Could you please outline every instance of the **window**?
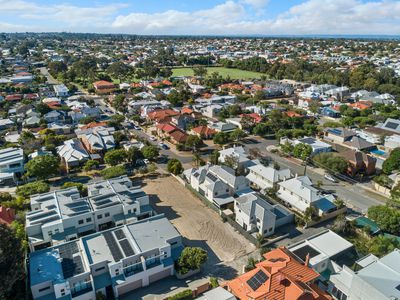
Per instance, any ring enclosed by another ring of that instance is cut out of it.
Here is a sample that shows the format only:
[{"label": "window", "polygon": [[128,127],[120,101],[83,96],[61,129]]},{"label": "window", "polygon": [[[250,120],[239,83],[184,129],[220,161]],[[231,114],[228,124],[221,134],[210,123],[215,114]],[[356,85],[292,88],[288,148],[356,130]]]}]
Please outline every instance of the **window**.
[{"label": "window", "polygon": [[42,288],[37,291],[42,292],[50,289],[50,286],[47,286],[49,287]]},{"label": "window", "polygon": [[58,233],[59,231],[58,227],[57,229],[54,230],[55,233]]},{"label": "window", "polygon": [[84,223],[84,220],[79,220],[78,223],[80,225]]},{"label": "window", "polygon": [[136,213],[137,209],[135,208],[134,207],[133,212]]},{"label": "window", "polygon": [[108,211],[106,214],[105,212],[105,217],[109,217],[110,215],[110,213]]},{"label": "window", "polygon": [[66,290],[62,289],[59,291],[61,292],[61,296],[65,296],[65,291]]},{"label": "window", "polygon": [[91,222],[93,220],[90,218],[86,218],[86,222]]},{"label": "window", "polygon": [[267,230],[270,232],[274,229],[272,227]]},{"label": "window", "polygon": [[48,234],[50,236],[52,236],[53,232],[52,234],[52,231],[49,231]]},{"label": "window", "polygon": [[115,275],[118,276],[119,274],[119,269],[116,269],[115,271]]},{"label": "window", "polygon": [[171,247],[172,246],[177,244],[177,241],[170,243]]},{"label": "window", "polygon": [[133,212],[130,210],[128,210],[128,214],[131,214]]},{"label": "window", "polygon": [[95,269],[95,272],[98,272],[105,269],[105,267],[102,267]]},{"label": "window", "polygon": [[102,219],[102,215],[100,213],[97,217],[97,219]]}]

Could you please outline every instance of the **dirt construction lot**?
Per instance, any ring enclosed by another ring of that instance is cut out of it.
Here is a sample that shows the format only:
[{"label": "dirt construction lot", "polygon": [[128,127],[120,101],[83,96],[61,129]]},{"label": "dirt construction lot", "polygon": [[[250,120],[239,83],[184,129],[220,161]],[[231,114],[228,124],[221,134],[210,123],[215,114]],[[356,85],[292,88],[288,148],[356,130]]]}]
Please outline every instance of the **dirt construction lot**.
[{"label": "dirt construction lot", "polygon": [[237,232],[227,223],[223,223],[219,215],[214,211],[206,206],[194,195],[173,177],[169,176],[152,179],[145,179],[142,183],[143,189],[150,197],[152,205],[158,213],[164,213],[182,235],[185,239],[185,243],[189,246],[197,246],[204,247],[208,250],[209,258],[208,263],[229,262],[255,250],[255,246]]}]

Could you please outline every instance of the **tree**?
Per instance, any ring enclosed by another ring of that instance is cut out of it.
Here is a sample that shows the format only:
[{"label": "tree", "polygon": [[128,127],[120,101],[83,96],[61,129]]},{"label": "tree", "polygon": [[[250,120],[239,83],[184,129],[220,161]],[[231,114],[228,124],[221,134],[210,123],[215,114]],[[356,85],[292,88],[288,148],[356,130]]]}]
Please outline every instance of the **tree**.
[{"label": "tree", "polygon": [[11,201],[13,200],[13,198],[11,194],[7,192],[0,192],[0,206],[1,204],[1,203]]},{"label": "tree", "polygon": [[124,112],[127,110],[125,103],[125,95],[121,94],[117,95],[116,95],[112,101],[112,105],[117,111]]},{"label": "tree", "polygon": [[29,183],[28,183],[24,185],[18,186],[16,190],[16,194],[25,198],[27,198],[32,195],[35,194],[39,194],[48,192],[50,190],[50,186],[46,183],[42,181],[37,181]]},{"label": "tree", "polygon": [[397,238],[380,235],[371,239],[368,244],[368,252],[379,257],[381,257],[389,253],[398,248],[399,248],[400,244],[400,242],[396,239]]},{"label": "tree", "polygon": [[203,143],[202,139],[196,135],[189,135],[186,140],[185,145],[185,146],[187,149],[191,149],[194,152],[198,151],[197,150]]},{"label": "tree", "polygon": [[400,148],[393,149],[389,156],[384,162],[382,166],[382,170],[385,174],[390,175],[392,172],[400,169]]},{"label": "tree", "polygon": [[204,66],[201,66],[193,68],[194,75],[197,76],[202,77],[206,76],[208,72],[207,68],[204,67]]},{"label": "tree", "polygon": [[253,134],[261,136],[263,136],[269,133],[270,129],[268,125],[264,123],[259,123],[252,129]]},{"label": "tree", "polygon": [[109,73],[112,77],[116,78],[121,81],[129,75],[132,74],[133,70],[129,65],[127,65],[121,61],[117,61],[119,62],[115,62],[110,65],[109,66],[106,71],[107,71],[108,75]]},{"label": "tree", "polygon": [[109,179],[128,174],[126,168],[122,165],[118,165],[120,166],[112,166],[105,169],[101,171],[101,176],[106,179]]},{"label": "tree", "polygon": [[218,165],[219,161],[218,162],[219,158],[220,155],[218,150],[214,150],[209,156],[209,160],[211,164],[216,165]]},{"label": "tree", "polygon": [[158,148],[152,145],[147,146],[143,147],[142,152],[145,158],[150,160],[154,160],[155,158],[159,156],[159,152]]},{"label": "tree", "polygon": [[247,135],[244,131],[238,128],[236,129],[230,133],[230,138],[235,141],[238,141],[246,137]]},{"label": "tree", "polygon": [[369,218],[376,222],[379,227],[384,231],[388,232],[395,235],[400,235],[400,226],[399,228],[400,220],[400,212],[398,209],[394,208],[384,205],[379,205],[377,206],[373,206],[368,209],[368,218]]},{"label": "tree", "polygon": [[346,221],[345,215],[341,214],[342,215],[338,215],[335,220],[332,228],[336,233],[347,236],[352,235],[355,233],[355,227],[353,223],[347,220]]},{"label": "tree", "polygon": [[104,157],[104,161],[109,165],[114,166],[122,163],[126,160],[127,156],[126,151],[123,149],[115,149],[107,152]]},{"label": "tree", "polygon": [[223,145],[229,142],[229,137],[227,133],[222,132],[218,132],[218,133],[214,135],[213,140],[214,143],[219,145]]},{"label": "tree", "polygon": [[77,182],[66,182],[62,185],[62,189],[66,189],[68,188],[75,187],[77,188],[79,192],[82,197],[86,197],[88,193],[88,188],[84,184]]},{"label": "tree", "polygon": [[45,179],[53,175],[57,175],[59,172],[60,163],[58,158],[52,155],[45,155],[43,156],[38,156],[29,161],[25,166],[26,174],[27,177],[31,177],[41,179]]},{"label": "tree", "polygon": [[206,262],[207,258],[207,253],[204,249],[197,247],[187,247],[185,248],[184,248],[177,262],[177,268],[179,273],[181,274],[185,274],[189,272],[191,270],[196,270],[200,268],[202,264]]},{"label": "tree", "polygon": [[304,161],[308,159],[310,156],[312,152],[312,148],[310,145],[302,143],[298,143],[300,144],[295,145],[293,149],[293,155],[297,158],[299,158]]},{"label": "tree", "polygon": [[306,208],[305,213],[304,211],[303,219],[306,224],[314,220],[318,215],[318,214],[315,207],[313,206],[309,206],[311,207]]},{"label": "tree", "polygon": [[239,162],[239,157],[234,155],[226,155],[224,159],[224,165],[225,165],[233,169],[234,169],[238,168]]},{"label": "tree", "polygon": [[51,111],[50,107],[46,104],[42,102],[39,102],[36,106],[36,108],[35,106],[37,112],[41,114],[42,116],[47,113]]},{"label": "tree", "polygon": [[23,259],[24,255],[23,250],[21,246],[21,241],[16,237],[16,233],[10,228],[3,224],[0,224],[0,241],[1,239],[0,248],[0,279],[0,299],[11,299],[12,293],[15,293],[14,286],[18,280],[21,280],[24,276]]},{"label": "tree", "polygon": [[97,169],[99,165],[99,162],[95,160],[89,160],[84,164],[83,169],[86,173],[87,172],[91,170]]},{"label": "tree", "polygon": [[127,161],[132,165],[135,165],[137,160],[139,159],[143,159],[144,157],[142,152],[136,147],[130,147],[126,152],[127,157]]},{"label": "tree", "polygon": [[167,170],[171,173],[175,175],[178,175],[182,173],[183,171],[183,167],[181,162],[177,159],[172,159],[168,161],[167,166]]},{"label": "tree", "polygon": [[344,158],[333,153],[322,153],[315,155],[313,158],[314,163],[318,166],[324,168],[329,171],[335,173],[345,173],[348,167],[348,162]]}]

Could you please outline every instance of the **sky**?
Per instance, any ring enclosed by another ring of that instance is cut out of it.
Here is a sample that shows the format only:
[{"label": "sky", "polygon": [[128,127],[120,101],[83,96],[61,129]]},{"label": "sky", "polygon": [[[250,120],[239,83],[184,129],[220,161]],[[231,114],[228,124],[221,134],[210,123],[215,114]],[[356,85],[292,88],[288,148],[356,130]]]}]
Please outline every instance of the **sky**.
[{"label": "sky", "polygon": [[400,0],[198,0],[94,0],[0,0],[0,32],[75,32],[120,33],[150,35],[400,35]]}]

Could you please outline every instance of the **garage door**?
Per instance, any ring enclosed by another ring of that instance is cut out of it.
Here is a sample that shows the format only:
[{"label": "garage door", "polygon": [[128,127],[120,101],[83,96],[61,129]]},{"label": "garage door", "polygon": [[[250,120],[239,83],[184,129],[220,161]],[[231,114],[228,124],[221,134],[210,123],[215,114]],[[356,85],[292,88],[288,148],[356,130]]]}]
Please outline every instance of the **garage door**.
[{"label": "garage door", "polygon": [[150,284],[154,282],[164,278],[170,276],[171,271],[172,270],[169,269],[165,270],[156,274],[151,275],[149,278],[149,282]]},{"label": "garage door", "polygon": [[131,291],[136,289],[142,287],[142,280],[138,280],[128,284],[117,287],[118,293],[119,297],[120,296]]}]

